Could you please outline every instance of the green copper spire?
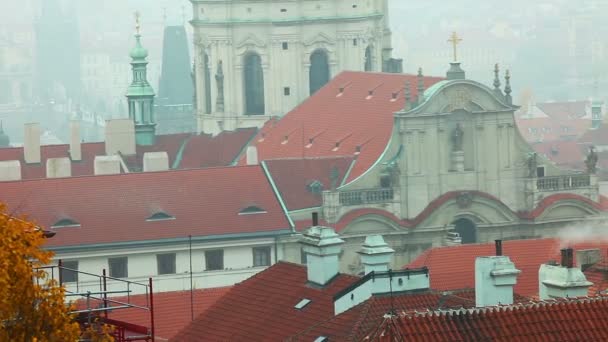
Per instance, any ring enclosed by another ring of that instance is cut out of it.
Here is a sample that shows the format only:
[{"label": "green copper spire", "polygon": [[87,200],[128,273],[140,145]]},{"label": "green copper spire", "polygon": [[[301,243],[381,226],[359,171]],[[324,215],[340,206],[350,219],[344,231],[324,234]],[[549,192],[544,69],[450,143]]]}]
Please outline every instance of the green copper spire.
[{"label": "green copper spire", "polygon": [[128,100],[129,108],[129,118],[135,121],[136,141],[137,145],[153,145],[155,142],[155,129],[156,125],[154,117],[154,101],[155,93],[147,79],[147,61],[148,51],[142,46],[141,41],[139,14],[136,12],[136,32],[135,36],[136,42],[135,46],[130,53],[132,69],[132,82],[128,88],[126,96]]}]

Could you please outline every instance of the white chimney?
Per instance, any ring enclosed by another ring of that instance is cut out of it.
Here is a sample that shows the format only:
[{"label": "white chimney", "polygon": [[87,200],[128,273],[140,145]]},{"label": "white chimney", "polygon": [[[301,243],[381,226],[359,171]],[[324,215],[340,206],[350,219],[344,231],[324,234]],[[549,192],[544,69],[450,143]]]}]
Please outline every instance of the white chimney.
[{"label": "white chimney", "polygon": [[115,119],[106,121],[105,136],[105,145],[106,155],[110,156],[120,152],[123,155],[132,155],[136,153],[135,132],[134,122],[130,119]]},{"label": "white chimney", "polygon": [[80,128],[80,121],[76,120],[72,120],[70,123],[70,130],[71,134],[70,137],[70,149],[69,153],[72,161],[81,161],[82,159],[81,147]]},{"label": "white chimney", "polygon": [[40,127],[39,123],[25,123],[24,140],[24,145],[23,149],[24,153],[24,159],[26,163],[41,163],[40,133]]},{"label": "white chimney", "polygon": [[562,249],[561,254],[561,265],[554,265],[542,264],[539,270],[539,296],[541,300],[545,300],[557,298],[580,297],[588,296],[588,288],[593,284],[587,280],[584,274],[579,267],[573,267],[573,249]]},{"label": "white chimney", "polygon": [[169,158],[167,152],[148,152],[144,153],[143,160],[143,172],[165,171],[169,170]]},{"label": "white chimney", "polygon": [[508,256],[502,256],[502,241],[496,239],[496,256],[478,257],[475,262],[475,286],[476,306],[481,307],[513,304],[513,290],[518,275],[521,271],[515,268],[515,266]]},{"label": "white chimney", "polygon": [[46,178],[60,178],[71,177],[71,159],[67,157],[61,158],[51,158],[47,159],[46,166]]},{"label": "white chimney", "polygon": [[388,271],[390,268],[390,264],[393,258],[394,250],[390,248],[381,235],[371,235],[367,236],[361,250],[359,252],[362,264],[364,265],[364,270],[365,274],[371,273],[372,271],[377,272]]},{"label": "white chimney", "polygon": [[248,146],[246,150],[246,161],[247,165],[258,165],[259,161],[258,160],[258,154],[257,147],[253,146]]},{"label": "white chimney", "polygon": [[8,161],[0,161],[0,181],[10,181],[21,180],[21,162],[18,160],[10,160]]},{"label": "white chimney", "polygon": [[109,156],[96,156],[94,162],[94,175],[102,175],[121,174],[121,160],[119,156],[115,155]]},{"label": "white chimney", "polygon": [[[315,284],[324,286],[339,273],[339,255],[342,250],[342,245],[344,242],[332,228],[315,225],[307,230],[303,235],[301,242],[303,245],[303,250],[307,258],[307,265],[308,281]],[[316,221],[313,217],[313,222]]]}]

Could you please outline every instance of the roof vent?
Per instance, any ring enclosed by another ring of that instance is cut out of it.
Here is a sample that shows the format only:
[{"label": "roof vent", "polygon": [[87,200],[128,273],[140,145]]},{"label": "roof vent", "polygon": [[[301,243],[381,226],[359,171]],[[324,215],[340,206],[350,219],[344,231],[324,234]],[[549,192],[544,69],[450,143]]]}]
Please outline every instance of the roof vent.
[{"label": "roof vent", "polygon": [[240,211],[239,214],[240,215],[259,214],[267,213],[267,211],[257,206],[248,206]]},{"label": "roof vent", "polygon": [[285,137],[284,135],[284,140],[280,143],[283,145],[287,144],[289,140],[289,136],[287,134]]},{"label": "roof vent", "polygon": [[265,138],[265,133],[261,133],[261,136],[259,140],[258,138],[258,143],[264,142]]},{"label": "roof vent", "polygon": [[391,100],[391,102],[395,102],[397,100],[398,94],[397,92],[393,92],[392,95],[390,102]]},{"label": "roof vent", "polygon": [[329,338],[325,336],[320,336],[313,341],[315,342],[328,342],[329,340]]},{"label": "roof vent", "polygon": [[355,149],[354,155],[359,155],[361,152],[362,147],[361,145],[357,145]]},{"label": "roof vent", "polygon": [[336,142],[335,145],[335,146],[332,150],[332,152],[335,152],[339,150],[340,146],[340,142]]},{"label": "roof vent", "polygon": [[146,221],[158,221],[173,220],[176,218],[164,212],[157,212],[155,213],[146,219]]},{"label": "roof vent", "polygon": [[306,146],[305,144],[305,149],[306,147],[308,149],[312,147],[314,140],[315,139],[311,138],[310,137],[309,142]]},{"label": "roof vent", "polygon": [[68,218],[65,218],[58,221],[51,226],[52,229],[61,228],[73,228],[82,226],[80,224],[80,223]]},{"label": "roof vent", "polygon": [[339,89],[339,93],[335,96],[337,97],[341,97],[343,94],[345,89],[344,87],[340,87]]},{"label": "roof vent", "polygon": [[373,90],[369,90],[368,93],[368,97],[367,95],[366,100],[370,100],[373,96],[374,95],[374,91]]},{"label": "roof vent", "polygon": [[296,309],[301,310],[305,307],[310,303],[311,303],[311,300],[307,298],[304,298],[293,307]]}]

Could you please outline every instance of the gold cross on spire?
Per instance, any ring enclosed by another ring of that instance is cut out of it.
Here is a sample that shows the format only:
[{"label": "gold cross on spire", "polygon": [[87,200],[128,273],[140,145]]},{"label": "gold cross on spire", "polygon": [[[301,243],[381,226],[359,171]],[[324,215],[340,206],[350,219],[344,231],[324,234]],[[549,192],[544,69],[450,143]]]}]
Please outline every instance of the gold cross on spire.
[{"label": "gold cross on spire", "polygon": [[140,12],[138,11],[136,11],[134,15],[135,17],[136,27],[135,25],[136,30],[136,34],[139,35],[140,33],[140,27],[141,29],[140,20]]},{"label": "gold cross on spire", "polygon": [[462,42],[463,40],[463,38],[462,40],[454,30],[448,42],[453,44],[453,54],[454,62],[456,62],[458,61],[457,56],[457,50],[458,44]]}]

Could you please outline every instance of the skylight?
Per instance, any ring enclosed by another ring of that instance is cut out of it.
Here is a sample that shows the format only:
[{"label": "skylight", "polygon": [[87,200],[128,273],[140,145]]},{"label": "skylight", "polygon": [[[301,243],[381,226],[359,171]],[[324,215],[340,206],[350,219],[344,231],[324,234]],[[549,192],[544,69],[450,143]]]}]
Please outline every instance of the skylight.
[{"label": "skylight", "polygon": [[259,214],[267,213],[267,211],[257,206],[248,206],[240,211],[239,214],[240,215]]},{"label": "skylight", "polygon": [[301,310],[308,305],[311,301],[310,299],[304,298],[293,307],[296,309]]},{"label": "skylight", "polygon": [[176,218],[164,212],[158,212],[156,213],[155,213],[146,219],[146,221],[156,221],[173,220]]},{"label": "skylight", "polygon": [[80,227],[80,224],[77,222],[73,220],[68,218],[65,218],[58,221],[51,226],[52,229],[57,228]]}]

